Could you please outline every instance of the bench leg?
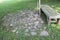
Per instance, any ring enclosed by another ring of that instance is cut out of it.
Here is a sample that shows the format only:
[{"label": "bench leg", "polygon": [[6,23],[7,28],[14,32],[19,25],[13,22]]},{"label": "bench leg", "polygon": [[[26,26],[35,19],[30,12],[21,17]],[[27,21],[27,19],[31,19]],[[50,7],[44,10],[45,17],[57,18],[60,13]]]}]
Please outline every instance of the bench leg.
[{"label": "bench leg", "polygon": [[48,25],[49,27],[51,23],[51,19],[48,19]]},{"label": "bench leg", "polygon": [[48,27],[50,24],[50,20],[47,16]]},{"label": "bench leg", "polygon": [[47,21],[48,23],[49,19],[47,16]]}]

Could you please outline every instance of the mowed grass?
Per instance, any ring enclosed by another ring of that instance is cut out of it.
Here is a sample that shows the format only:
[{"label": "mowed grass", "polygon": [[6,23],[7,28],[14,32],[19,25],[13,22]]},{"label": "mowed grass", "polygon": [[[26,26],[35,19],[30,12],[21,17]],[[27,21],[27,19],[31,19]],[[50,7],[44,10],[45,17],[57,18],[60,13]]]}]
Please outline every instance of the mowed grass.
[{"label": "mowed grass", "polygon": [[17,1],[19,0],[15,0],[13,1],[9,1],[2,3],[0,3],[0,18],[4,17],[3,16],[8,14],[9,13],[13,13],[18,11],[19,10],[28,9],[32,9],[32,10],[37,7],[37,1],[35,0],[26,0],[22,1],[24,0]]}]

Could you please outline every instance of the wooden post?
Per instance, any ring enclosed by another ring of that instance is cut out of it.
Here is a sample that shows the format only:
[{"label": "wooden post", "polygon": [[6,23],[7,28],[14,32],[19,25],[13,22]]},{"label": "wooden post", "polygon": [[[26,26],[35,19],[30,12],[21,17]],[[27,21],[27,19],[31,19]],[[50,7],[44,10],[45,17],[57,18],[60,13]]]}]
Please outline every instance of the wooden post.
[{"label": "wooden post", "polygon": [[60,25],[60,17],[57,21],[57,25]]},{"label": "wooden post", "polygon": [[39,15],[41,15],[41,10],[40,12],[41,5],[40,4],[40,0],[39,1]]},{"label": "wooden post", "polygon": [[51,23],[51,19],[49,17],[48,22],[48,27]]}]

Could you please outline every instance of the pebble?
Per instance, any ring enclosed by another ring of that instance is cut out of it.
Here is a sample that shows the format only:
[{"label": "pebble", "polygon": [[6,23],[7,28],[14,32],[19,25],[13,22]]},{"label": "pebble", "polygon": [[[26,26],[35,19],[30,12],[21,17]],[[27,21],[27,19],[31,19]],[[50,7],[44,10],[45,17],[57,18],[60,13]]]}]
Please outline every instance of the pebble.
[{"label": "pebble", "polygon": [[49,33],[47,31],[43,30],[42,32],[41,30],[40,36],[49,36]]},{"label": "pebble", "polygon": [[17,31],[16,33],[18,34],[20,32]]},{"label": "pebble", "polygon": [[16,30],[12,30],[12,32],[16,32]]},{"label": "pebble", "polygon": [[29,33],[25,33],[26,36],[30,36],[30,34]]},{"label": "pebble", "polygon": [[29,32],[29,29],[26,29],[25,32]]},{"label": "pebble", "polygon": [[32,35],[34,36],[38,34],[35,32],[31,32],[31,36]]},{"label": "pebble", "polygon": [[10,24],[10,26],[13,26],[13,24]]}]

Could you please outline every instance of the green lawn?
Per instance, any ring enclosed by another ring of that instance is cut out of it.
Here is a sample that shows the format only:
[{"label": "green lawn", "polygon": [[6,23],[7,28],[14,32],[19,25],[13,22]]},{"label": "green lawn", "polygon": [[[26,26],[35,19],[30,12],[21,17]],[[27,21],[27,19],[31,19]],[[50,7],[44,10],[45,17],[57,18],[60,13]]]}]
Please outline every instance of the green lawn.
[{"label": "green lawn", "polygon": [[23,1],[21,0],[22,1],[15,0],[11,0],[13,1],[3,2],[5,3],[0,3],[0,18],[7,14],[7,13],[11,13],[15,12],[19,10],[28,9],[32,9],[36,8],[37,4],[36,0],[30,0],[26,1],[28,0]]}]

